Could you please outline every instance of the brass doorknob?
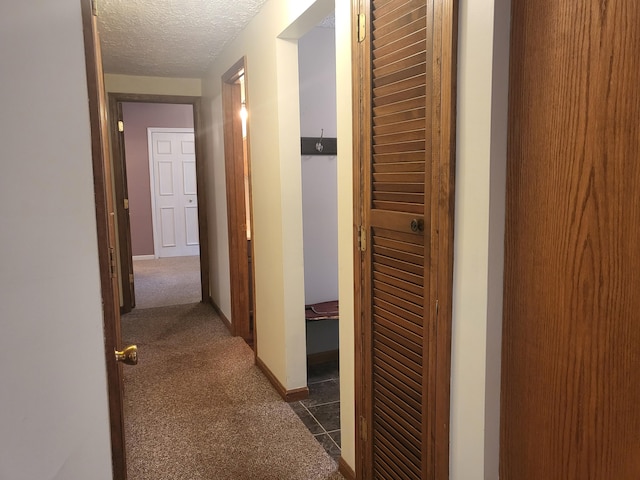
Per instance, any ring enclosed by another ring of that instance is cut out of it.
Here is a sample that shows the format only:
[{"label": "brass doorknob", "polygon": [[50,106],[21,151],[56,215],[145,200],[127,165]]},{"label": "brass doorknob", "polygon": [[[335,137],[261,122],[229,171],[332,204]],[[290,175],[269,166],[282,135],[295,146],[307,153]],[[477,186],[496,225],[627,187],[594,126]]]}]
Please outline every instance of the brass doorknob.
[{"label": "brass doorknob", "polygon": [[130,345],[125,348],[121,351],[115,350],[115,355],[116,361],[124,363],[128,365],[136,365],[138,362],[138,353],[136,345]]},{"label": "brass doorknob", "polygon": [[422,220],[414,219],[410,222],[410,227],[411,231],[416,232],[422,232],[424,228],[424,224]]}]

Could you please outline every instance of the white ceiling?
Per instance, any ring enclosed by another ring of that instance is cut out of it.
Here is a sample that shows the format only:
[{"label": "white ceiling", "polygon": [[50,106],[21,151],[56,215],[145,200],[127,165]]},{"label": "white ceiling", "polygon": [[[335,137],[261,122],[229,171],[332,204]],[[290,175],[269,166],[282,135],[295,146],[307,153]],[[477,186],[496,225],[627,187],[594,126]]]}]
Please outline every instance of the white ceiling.
[{"label": "white ceiling", "polygon": [[109,73],[173,77],[201,77],[226,44],[235,37],[258,12],[267,0],[98,0],[98,21],[101,38],[104,72]]}]

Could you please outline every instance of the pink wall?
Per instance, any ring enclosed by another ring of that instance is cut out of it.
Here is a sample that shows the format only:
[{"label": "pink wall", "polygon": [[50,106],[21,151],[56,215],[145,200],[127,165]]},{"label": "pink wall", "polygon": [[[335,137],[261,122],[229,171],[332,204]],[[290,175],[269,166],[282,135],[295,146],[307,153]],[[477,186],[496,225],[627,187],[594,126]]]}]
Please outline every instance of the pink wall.
[{"label": "pink wall", "polygon": [[151,206],[147,127],[179,128],[193,128],[193,109],[191,105],[160,104],[146,103],[123,103],[122,108],[125,127],[124,138],[125,144],[127,179],[130,213],[132,252],[134,256],[154,254],[154,249]]}]

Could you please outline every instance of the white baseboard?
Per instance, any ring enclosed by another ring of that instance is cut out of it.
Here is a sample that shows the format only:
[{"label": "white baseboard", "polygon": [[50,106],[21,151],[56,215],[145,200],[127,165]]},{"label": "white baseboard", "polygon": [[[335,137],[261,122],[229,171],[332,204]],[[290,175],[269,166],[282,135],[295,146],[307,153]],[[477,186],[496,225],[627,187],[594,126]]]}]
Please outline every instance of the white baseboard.
[{"label": "white baseboard", "polygon": [[138,256],[134,256],[131,258],[135,261],[136,260],[149,260],[157,258],[154,256],[156,255],[136,255]]}]

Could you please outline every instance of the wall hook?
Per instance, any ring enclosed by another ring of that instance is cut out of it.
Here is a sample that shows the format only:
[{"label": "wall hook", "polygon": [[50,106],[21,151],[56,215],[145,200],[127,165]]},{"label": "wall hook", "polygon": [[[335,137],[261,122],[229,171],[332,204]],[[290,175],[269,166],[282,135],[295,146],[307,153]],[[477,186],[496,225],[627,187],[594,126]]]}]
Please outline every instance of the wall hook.
[{"label": "wall hook", "polygon": [[321,152],[323,151],[324,147],[322,143],[323,137],[323,129],[321,129],[321,135],[318,141],[315,145],[315,147],[316,151]]}]

